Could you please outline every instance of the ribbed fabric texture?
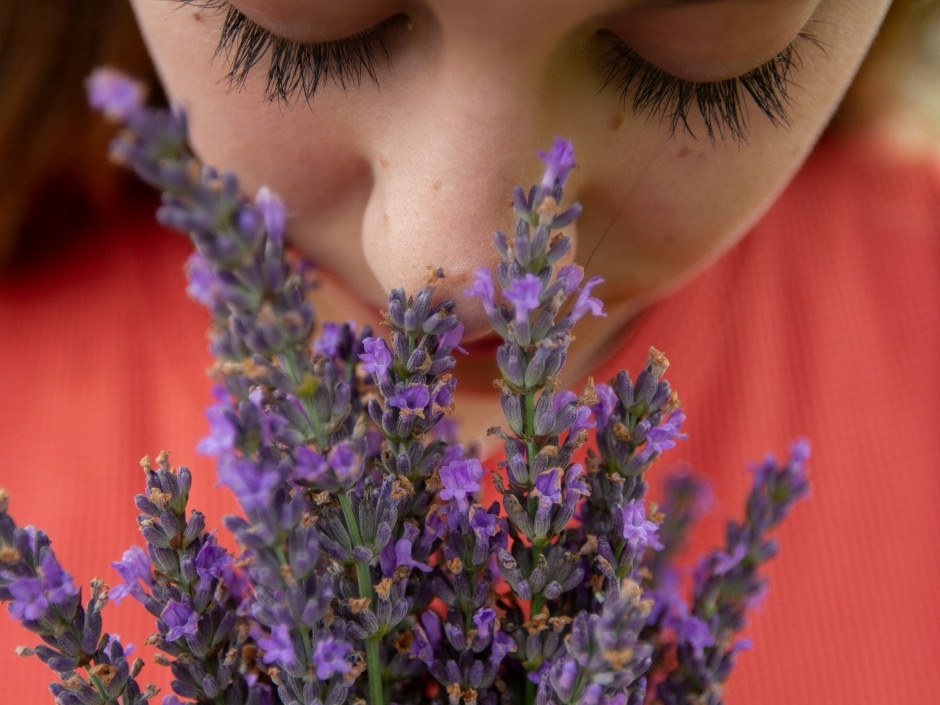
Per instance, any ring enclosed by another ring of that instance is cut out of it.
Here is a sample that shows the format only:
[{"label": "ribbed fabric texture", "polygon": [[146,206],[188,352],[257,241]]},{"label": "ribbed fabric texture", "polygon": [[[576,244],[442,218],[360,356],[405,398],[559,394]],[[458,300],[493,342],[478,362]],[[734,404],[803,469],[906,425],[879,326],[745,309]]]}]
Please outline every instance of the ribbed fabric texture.
[{"label": "ribbed fabric texture", "polygon": [[[692,551],[720,541],[723,521],[739,514],[751,480],[745,465],[771,449],[783,455],[790,440],[803,435],[812,441],[812,500],[799,506],[780,533],[782,552],[772,565],[770,594],[748,631],[756,647],[742,655],[727,692],[728,705],[933,704],[940,689],[936,636],[940,628],[940,481],[938,477],[940,390],[940,167],[894,160],[873,141],[822,142],[780,200],[745,239],[706,272],[641,315],[610,360],[600,363],[595,380],[605,380],[622,366],[636,373],[653,344],[673,362],[667,376],[683,401],[689,437],[651,470],[653,484],[671,464],[688,463],[711,480],[717,498],[714,516],[703,524]],[[169,447],[175,464],[190,464],[196,477],[192,505],[206,512],[210,527],[234,507],[225,490],[214,490],[214,470],[192,450],[208,427],[201,413],[210,400],[206,377],[205,312],[185,298],[182,265],[189,247],[181,237],[162,232],[144,215],[107,222],[48,263],[0,281],[0,393],[0,485],[12,492],[11,513],[19,522],[39,525],[51,535],[58,556],[81,584],[95,575],[117,581],[109,565],[131,543],[139,542],[132,499],[142,486],[138,458]],[[38,642],[0,615],[0,677],[5,701],[24,704],[52,702],[45,685],[51,674],[36,660],[13,657],[14,645]],[[142,609],[130,601],[106,612],[106,628],[138,644],[153,629]],[[166,669],[148,664],[142,679],[167,683]]]}]

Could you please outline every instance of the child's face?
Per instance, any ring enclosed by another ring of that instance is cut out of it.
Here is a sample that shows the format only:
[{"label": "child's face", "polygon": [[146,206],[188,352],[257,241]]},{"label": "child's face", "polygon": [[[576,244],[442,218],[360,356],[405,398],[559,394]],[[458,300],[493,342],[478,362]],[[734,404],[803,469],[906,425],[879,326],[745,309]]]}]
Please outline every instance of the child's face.
[{"label": "child's face", "polygon": [[[364,302],[379,308],[391,286],[420,287],[431,264],[445,268],[445,293],[460,299],[476,267],[493,262],[492,230],[512,227],[511,187],[533,183],[542,171],[534,152],[559,134],[573,141],[578,165],[569,182],[567,200],[582,202],[584,214],[573,230],[577,261],[608,282],[598,290],[610,309],[627,314],[714,259],[752,224],[801,162],[849,83],[889,0],[361,0],[346,3],[324,0],[132,0],[172,100],[189,110],[194,148],[207,163],[239,172],[248,193],[266,183],[282,196],[290,211],[289,234],[293,241],[349,287],[338,313],[352,316]],[[716,81],[739,78],[725,87],[768,91],[763,110],[749,97],[730,104]],[[260,51],[262,56],[233,89],[227,79],[238,59]],[[479,336],[486,326],[474,307],[459,308],[470,336]],[[281,52],[286,79],[267,78],[274,48]],[[687,123],[670,124],[687,92]],[[317,61],[322,75],[314,97],[304,93],[314,81]],[[265,100],[266,91],[286,93],[287,103]],[[634,109],[633,100],[646,90],[652,103]],[[228,17],[228,44],[215,56]],[[783,57],[792,44],[792,68],[782,69]],[[711,117],[712,140],[697,100]],[[302,44],[328,43],[320,55]],[[627,89],[618,86],[632,71],[636,75]]]}]

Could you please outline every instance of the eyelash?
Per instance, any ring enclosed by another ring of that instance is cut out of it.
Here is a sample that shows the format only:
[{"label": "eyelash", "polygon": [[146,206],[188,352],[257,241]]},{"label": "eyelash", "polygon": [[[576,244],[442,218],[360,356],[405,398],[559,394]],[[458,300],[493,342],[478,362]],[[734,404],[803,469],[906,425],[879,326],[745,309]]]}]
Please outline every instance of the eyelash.
[{"label": "eyelash", "polygon": [[689,124],[690,116],[697,110],[711,142],[729,137],[739,144],[746,144],[749,130],[747,95],[751,98],[761,112],[775,126],[789,127],[789,89],[792,84],[792,73],[802,65],[796,45],[798,41],[805,40],[817,47],[823,47],[815,35],[803,30],[795,41],[766,63],[738,77],[712,82],[696,82],[677,77],[655,66],[610,33],[604,32],[604,38],[609,41],[602,70],[606,75],[602,89],[612,86],[621,92],[621,101],[637,115],[644,114],[668,122],[670,137],[675,135],[679,127],[694,138],[695,134]]},{"label": "eyelash", "polygon": [[[670,138],[681,128],[695,138],[689,123],[690,116],[697,110],[711,143],[728,136],[739,144],[746,144],[750,125],[746,102],[748,94],[760,111],[775,126],[789,126],[789,88],[792,83],[791,73],[801,65],[796,43],[805,40],[818,47],[822,46],[814,35],[804,30],[795,41],[766,63],[738,77],[714,82],[695,82],[677,77],[655,66],[609,32],[604,31],[599,36],[606,44],[602,71],[605,75],[602,89],[612,86],[620,92],[622,101],[636,115],[645,114],[668,122]],[[270,52],[271,58],[264,91],[265,100],[279,101],[291,108],[300,94],[309,105],[324,81],[331,80],[344,90],[360,86],[365,76],[378,86],[377,63],[383,58],[387,68],[391,66],[389,31],[394,23],[408,21],[405,15],[395,15],[375,26],[345,38],[328,42],[303,44],[278,37],[251,20],[225,0],[176,0],[183,4],[226,12],[215,56],[224,56],[230,67],[226,79],[233,90],[242,88],[251,70]]]},{"label": "eyelash", "polygon": [[344,90],[360,86],[365,76],[378,86],[377,64],[383,59],[387,67],[391,66],[389,34],[392,25],[406,20],[404,15],[393,16],[374,26],[345,38],[321,43],[300,43],[281,38],[262,27],[224,0],[177,0],[183,4],[226,12],[215,56],[224,56],[228,64],[227,81],[232,89],[241,89],[252,69],[269,53],[271,58],[267,73],[264,95],[265,100],[281,102],[291,108],[299,94],[309,104],[324,82],[330,80]]}]

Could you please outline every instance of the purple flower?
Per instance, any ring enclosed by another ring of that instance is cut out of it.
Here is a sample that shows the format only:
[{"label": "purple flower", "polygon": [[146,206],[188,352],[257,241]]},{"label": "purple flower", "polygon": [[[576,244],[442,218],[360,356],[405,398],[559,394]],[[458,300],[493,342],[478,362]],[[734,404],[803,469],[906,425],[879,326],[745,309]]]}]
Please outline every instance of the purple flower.
[{"label": "purple flower", "polygon": [[561,493],[561,488],[562,472],[560,468],[555,467],[539,474],[535,482],[535,489],[532,493],[538,497],[539,504],[543,509],[549,507],[553,504],[560,504],[562,500]]},{"label": "purple flower", "polygon": [[195,635],[197,631],[198,615],[185,603],[170,600],[161,614],[161,618],[169,628],[165,638],[169,641],[174,641],[186,635]]},{"label": "purple flower", "polygon": [[235,495],[242,507],[247,511],[256,510],[264,507],[267,503],[271,492],[280,482],[280,477],[276,470],[257,466],[250,460],[238,458],[229,455],[221,457],[218,467],[218,474],[220,482],[228,487]]},{"label": "purple flower", "polygon": [[112,646],[116,644],[120,646],[125,657],[130,656],[136,649],[135,644],[130,644],[122,645],[119,634],[109,634],[107,642],[104,648],[105,653],[110,653]]},{"label": "purple flower", "polygon": [[556,136],[548,154],[538,149],[538,155],[547,165],[540,185],[550,188],[556,184],[564,186],[570,171],[575,165],[573,144],[569,141]]},{"label": "purple flower", "polygon": [[477,297],[481,299],[486,313],[491,314],[495,309],[494,292],[494,288],[491,271],[485,267],[480,267],[474,271],[474,282],[473,287],[464,291],[465,295],[469,297]]},{"label": "purple flower", "polygon": [[506,299],[515,306],[515,318],[517,325],[522,325],[527,321],[529,312],[539,307],[539,298],[542,287],[540,279],[532,274],[526,274],[523,278],[514,280],[511,287],[504,291]]},{"label": "purple flower", "polygon": [[581,431],[585,431],[595,427],[597,424],[591,417],[592,413],[590,408],[586,406],[579,406],[577,410],[577,415],[569,430],[572,437],[577,437]]},{"label": "purple flower", "polygon": [[577,502],[579,498],[590,494],[590,488],[584,480],[580,479],[584,473],[584,469],[582,465],[578,463],[572,463],[566,471],[564,480],[565,494],[565,502],[570,506],[573,502]]},{"label": "purple flower", "polygon": [[236,429],[229,418],[227,413],[231,407],[229,403],[227,393],[223,387],[217,385],[213,390],[213,395],[219,403],[209,406],[205,413],[210,425],[210,434],[198,442],[196,449],[198,453],[215,457],[231,451],[235,447],[236,435]]},{"label": "purple flower", "polygon": [[456,350],[467,355],[467,351],[459,345],[464,333],[464,328],[463,324],[458,322],[456,326],[438,336],[438,350]]},{"label": "purple flower", "polygon": [[630,546],[636,549],[641,549],[646,546],[660,549],[664,548],[657,538],[658,526],[654,521],[646,519],[644,503],[632,499],[623,509],[623,527],[622,534]]},{"label": "purple flower", "polygon": [[414,414],[423,418],[425,409],[430,403],[430,393],[428,387],[422,384],[413,384],[407,386],[388,398],[388,404],[393,407],[398,408],[406,415]]},{"label": "purple flower", "polygon": [[481,505],[472,505],[469,510],[471,531],[473,531],[478,541],[484,541],[491,537],[495,536],[499,531],[500,527],[498,516],[486,511]]},{"label": "purple flower", "polygon": [[42,586],[52,604],[59,605],[79,594],[78,590],[75,586],[70,575],[62,568],[51,551],[47,551],[43,556],[40,562],[40,567],[42,575]]},{"label": "purple flower", "polygon": [[715,642],[714,637],[705,621],[695,616],[687,616],[683,618],[676,620],[678,624],[674,624],[676,631],[678,641],[692,647],[696,655],[700,657],[703,653],[704,648],[713,646]]},{"label": "purple flower", "polygon": [[360,472],[361,466],[361,460],[350,443],[342,442],[334,446],[330,451],[327,458],[329,466],[333,471],[338,479],[342,482],[357,478]]},{"label": "purple flower", "polygon": [[139,601],[143,602],[144,594],[138,579],[150,588],[153,583],[152,569],[149,557],[144,549],[135,545],[126,550],[123,554],[121,560],[111,563],[111,567],[118,571],[123,583],[111,589],[109,593],[110,600],[118,604],[129,594]]},{"label": "purple flower", "polygon": [[266,664],[278,662],[285,665],[294,663],[296,658],[288,626],[284,624],[276,624],[271,631],[271,635],[258,639],[257,644],[264,652],[262,660]]},{"label": "purple flower", "polygon": [[43,593],[42,582],[40,578],[28,578],[24,577],[17,579],[10,583],[8,589],[13,598],[9,605],[9,611],[12,617],[21,622],[38,620],[45,616],[49,607],[49,602]]},{"label": "purple flower", "polygon": [[352,651],[351,645],[345,642],[339,642],[330,637],[318,641],[312,658],[316,666],[317,676],[321,681],[329,678],[335,674],[346,674],[350,672],[351,664],[345,659]]},{"label": "purple flower", "polygon": [[314,344],[314,353],[326,357],[331,358],[336,356],[338,351],[338,346],[342,340],[342,336],[345,326],[330,322],[323,323],[323,330],[321,335]]},{"label": "purple flower", "polygon": [[566,295],[573,293],[582,280],[584,273],[583,269],[580,265],[574,264],[569,264],[560,268],[555,275],[555,282],[563,282],[563,293]]},{"label": "purple flower", "polygon": [[650,429],[646,436],[647,447],[650,451],[660,453],[675,446],[675,440],[680,440],[686,438],[686,434],[680,432],[681,426],[686,417],[680,408],[675,411],[671,412],[667,420],[658,426]]},{"label": "purple flower", "polygon": [[743,543],[738,543],[730,554],[720,551],[714,552],[712,568],[711,572],[715,575],[725,575],[741,562],[747,553],[747,546]]},{"label": "purple flower", "polygon": [[588,281],[580,291],[570,315],[574,321],[580,320],[589,312],[596,316],[607,316],[603,311],[603,303],[600,299],[590,296],[591,289],[599,284],[603,282],[603,278],[595,276],[588,280]]},{"label": "purple flower", "polygon": [[439,493],[439,497],[443,500],[455,500],[459,509],[466,512],[469,506],[467,497],[481,489],[480,481],[483,475],[483,470],[479,461],[473,458],[464,460],[456,460],[442,467],[439,473],[441,482],[443,486]]},{"label": "purple flower", "polygon": [[206,307],[211,308],[214,303],[216,296],[217,282],[208,259],[198,252],[193,252],[186,262],[186,272],[188,284],[187,289],[189,296]]},{"label": "purple flower", "polygon": [[91,107],[102,112],[106,117],[116,122],[125,122],[142,110],[145,98],[145,89],[142,83],[133,80],[119,71],[112,68],[100,68],[93,72],[89,78],[86,85],[89,103]]},{"label": "purple flower", "polygon": [[318,481],[329,468],[327,461],[322,455],[306,446],[297,446],[293,450],[295,464],[294,465],[293,476],[295,480],[312,483]]},{"label": "purple flower", "polygon": [[387,378],[387,371],[392,362],[392,356],[384,340],[378,338],[368,337],[363,340],[363,346],[366,352],[359,355],[360,360],[364,363],[363,369],[368,373],[374,374],[379,382],[384,382]]},{"label": "purple flower", "polygon": [[456,379],[448,375],[444,375],[437,383],[431,395],[431,399],[436,407],[445,410],[446,414],[452,411],[453,400],[452,399],[453,391],[456,385]]},{"label": "purple flower", "polygon": [[222,575],[224,569],[232,562],[232,558],[224,548],[215,543],[214,538],[206,541],[200,549],[194,561],[195,568],[200,579],[203,580],[208,580],[212,578],[219,579]]},{"label": "purple flower", "polygon": [[473,616],[472,620],[479,633],[490,634],[495,622],[496,617],[496,613],[492,608],[484,607],[476,611]]},{"label": "purple flower", "polygon": [[412,554],[414,543],[418,538],[420,530],[413,523],[405,522],[402,537],[394,544],[390,541],[383,548],[380,555],[380,562],[383,575],[391,577],[397,568],[404,566],[415,568],[424,572],[429,572],[433,569],[427,564],[413,560]]},{"label": "purple flower", "polygon": [[283,240],[283,234],[286,221],[286,212],[285,207],[281,199],[266,186],[261,186],[256,195],[255,204],[262,217],[268,236],[275,242],[280,244]]},{"label": "purple flower", "polygon": [[591,407],[595,415],[599,433],[607,428],[610,417],[616,408],[618,402],[618,398],[615,391],[607,384],[600,383],[595,386],[595,391],[599,401]]}]

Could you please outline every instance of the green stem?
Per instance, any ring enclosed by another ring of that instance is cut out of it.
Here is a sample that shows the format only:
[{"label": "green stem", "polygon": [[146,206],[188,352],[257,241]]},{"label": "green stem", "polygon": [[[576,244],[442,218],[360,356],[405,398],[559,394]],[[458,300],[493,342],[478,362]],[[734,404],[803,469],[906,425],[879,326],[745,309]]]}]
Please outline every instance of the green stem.
[{"label": "green stem", "polygon": [[[370,637],[365,640],[366,654],[366,668],[368,676],[370,697],[370,705],[384,705],[384,693],[379,650],[377,637]],[[353,545],[363,545],[357,519],[348,494],[340,493],[339,500]],[[370,602],[370,610],[374,605],[374,594],[369,564],[365,561],[356,561],[357,584],[360,598],[368,598]]]}]

